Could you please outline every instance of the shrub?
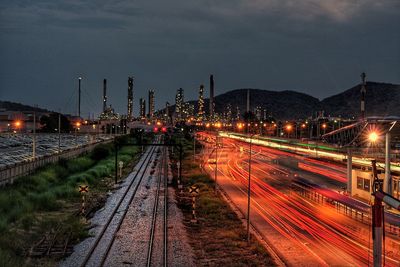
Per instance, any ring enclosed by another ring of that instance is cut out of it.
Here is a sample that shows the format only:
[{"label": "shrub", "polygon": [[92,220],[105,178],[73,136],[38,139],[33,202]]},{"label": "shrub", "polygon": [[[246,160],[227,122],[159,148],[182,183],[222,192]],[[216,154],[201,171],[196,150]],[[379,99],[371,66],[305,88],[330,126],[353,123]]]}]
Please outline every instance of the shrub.
[{"label": "shrub", "polygon": [[98,161],[104,159],[109,156],[110,152],[109,148],[107,146],[103,145],[99,145],[95,147],[91,153],[90,158],[96,161]]},{"label": "shrub", "polygon": [[67,167],[70,172],[70,173],[74,173],[85,170],[89,168],[94,164],[93,160],[87,157],[79,157],[81,158],[77,158],[69,160],[67,164]]},{"label": "shrub", "polygon": [[34,193],[30,194],[30,199],[35,207],[39,210],[49,210],[47,211],[56,210],[59,206],[55,196],[52,192],[45,192],[43,193]]}]

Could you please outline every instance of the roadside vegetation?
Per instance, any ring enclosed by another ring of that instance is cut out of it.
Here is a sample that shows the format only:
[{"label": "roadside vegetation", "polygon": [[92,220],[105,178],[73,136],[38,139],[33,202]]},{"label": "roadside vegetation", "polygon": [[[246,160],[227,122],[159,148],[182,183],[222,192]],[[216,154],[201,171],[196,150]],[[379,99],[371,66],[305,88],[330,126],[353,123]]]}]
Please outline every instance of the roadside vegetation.
[{"label": "roadside vegetation", "polygon": [[[184,193],[182,197],[178,195],[179,205],[184,214],[185,220],[191,245],[195,254],[195,261],[198,266],[275,266],[274,262],[261,244],[252,235],[250,243],[247,243],[247,236],[246,229],[237,215],[219,193],[215,191],[215,184],[213,179],[206,173],[201,170],[199,166],[200,162],[193,163],[193,140],[189,135],[175,136],[170,142],[182,145],[184,151],[182,177],[182,182],[184,186]],[[196,208],[198,223],[194,224],[190,222],[192,217],[191,204],[191,197],[187,189],[192,185],[199,186],[200,192],[196,201]],[[175,167],[174,172],[175,180],[178,175],[176,167],[176,163],[179,159],[179,152],[175,149],[170,159]],[[201,144],[196,144],[196,152],[201,150]]]},{"label": "roadside vegetation", "polygon": [[[0,266],[54,266],[60,258],[65,257],[64,252],[69,253],[73,245],[88,236],[88,224],[86,219],[91,216],[98,208],[102,207],[107,197],[107,193],[114,188],[115,154],[113,143],[97,145],[92,152],[73,159],[67,160],[61,159],[57,164],[50,164],[37,170],[34,174],[16,179],[13,185],[0,188]],[[139,156],[139,147],[123,146],[118,152],[118,161],[124,161],[123,177],[133,169],[135,159]],[[86,195],[86,211],[85,216],[80,215],[81,197],[78,189],[79,185],[89,185],[89,191]],[[60,249],[61,253],[54,253],[46,250],[52,246],[56,247],[57,242],[61,242]],[[121,141],[133,140],[127,136]],[[68,242],[69,249],[65,249],[64,243]]]}]

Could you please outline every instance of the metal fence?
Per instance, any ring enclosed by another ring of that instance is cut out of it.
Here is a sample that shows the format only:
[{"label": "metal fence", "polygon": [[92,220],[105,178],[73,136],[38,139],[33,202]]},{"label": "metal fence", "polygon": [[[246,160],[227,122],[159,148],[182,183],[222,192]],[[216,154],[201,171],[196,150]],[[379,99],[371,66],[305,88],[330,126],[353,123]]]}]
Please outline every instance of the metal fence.
[{"label": "metal fence", "polygon": [[112,140],[106,140],[90,144],[88,144],[75,148],[70,149],[51,155],[47,156],[43,156],[34,160],[30,161],[26,161],[7,166],[1,169],[0,170],[0,186],[8,184],[12,184],[16,178],[32,174],[37,168],[42,167],[50,163],[58,162],[61,158],[66,159],[70,159],[89,152],[97,145],[101,143],[105,144],[114,141]]}]

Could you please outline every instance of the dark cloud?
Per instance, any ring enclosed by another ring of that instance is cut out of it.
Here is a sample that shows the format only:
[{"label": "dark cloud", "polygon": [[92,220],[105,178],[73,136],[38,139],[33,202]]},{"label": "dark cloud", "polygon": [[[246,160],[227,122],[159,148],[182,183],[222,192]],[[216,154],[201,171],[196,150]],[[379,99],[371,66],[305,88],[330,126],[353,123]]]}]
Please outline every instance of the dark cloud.
[{"label": "dark cloud", "polygon": [[359,72],[366,71],[370,80],[400,83],[400,34],[396,27],[400,22],[400,2],[396,0],[375,1],[371,0],[265,0],[195,1],[173,0],[169,1],[96,0],[44,1],[0,1],[0,98],[45,106],[56,110],[61,108],[74,113],[75,94],[78,76],[83,76],[85,114],[90,112],[99,113],[101,106],[101,82],[104,77],[109,79],[109,101],[122,113],[126,111],[127,75],[135,75],[135,106],[138,98],[144,96],[149,88],[155,88],[157,105],[161,107],[166,100],[172,102],[177,88],[184,87],[187,98],[196,98],[199,83],[207,83],[209,73],[215,74],[218,92],[243,87],[249,87],[279,90],[291,89],[308,93],[321,98],[334,94],[359,82]]}]

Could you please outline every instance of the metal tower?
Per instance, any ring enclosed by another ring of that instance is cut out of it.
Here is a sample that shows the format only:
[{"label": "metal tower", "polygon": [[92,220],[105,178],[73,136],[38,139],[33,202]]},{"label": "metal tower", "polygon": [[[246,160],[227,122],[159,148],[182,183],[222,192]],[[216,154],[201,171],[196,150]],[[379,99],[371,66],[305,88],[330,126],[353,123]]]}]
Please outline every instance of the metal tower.
[{"label": "metal tower", "polygon": [[104,79],[103,82],[103,112],[105,112],[107,108],[107,79]]},{"label": "metal tower", "polygon": [[154,115],[155,107],[154,90],[149,90],[148,95],[148,99],[149,111],[148,115],[149,119],[152,119]]},{"label": "metal tower", "polygon": [[198,116],[198,121],[202,122],[204,118],[204,95],[203,97],[204,91],[204,86],[205,85],[201,84],[199,90],[198,110],[197,118]]},{"label": "metal tower", "polygon": [[134,78],[132,77],[128,77],[128,100],[127,113],[127,117],[128,121],[131,121],[133,117],[133,82]]},{"label": "metal tower", "polygon": [[366,74],[363,72],[361,75],[362,82],[361,87],[361,120],[364,120],[365,118],[365,104],[366,86]]}]

